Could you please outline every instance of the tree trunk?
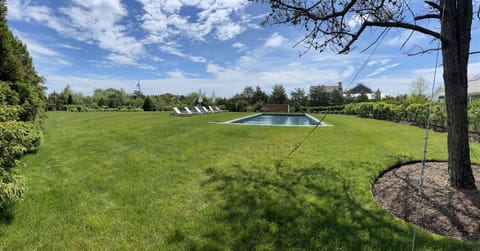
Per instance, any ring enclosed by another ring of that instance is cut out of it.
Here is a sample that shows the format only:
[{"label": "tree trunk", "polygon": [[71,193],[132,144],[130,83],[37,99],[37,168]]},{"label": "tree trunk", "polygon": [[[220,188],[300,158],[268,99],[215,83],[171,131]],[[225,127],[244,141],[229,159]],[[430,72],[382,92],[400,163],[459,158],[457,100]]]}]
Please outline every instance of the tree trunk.
[{"label": "tree trunk", "polygon": [[469,48],[471,36],[472,10],[472,1],[466,0],[444,0],[440,2],[445,10],[441,25],[443,66],[443,74],[445,89],[445,96],[447,112],[448,136],[448,182],[451,187],[463,189],[476,189],[475,182],[471,167],[469,143],[468,135],[469,131],[468,125],[467,106],[468,98],[467,94],[468,84],[468,73],[467,69],[469,54]]}]

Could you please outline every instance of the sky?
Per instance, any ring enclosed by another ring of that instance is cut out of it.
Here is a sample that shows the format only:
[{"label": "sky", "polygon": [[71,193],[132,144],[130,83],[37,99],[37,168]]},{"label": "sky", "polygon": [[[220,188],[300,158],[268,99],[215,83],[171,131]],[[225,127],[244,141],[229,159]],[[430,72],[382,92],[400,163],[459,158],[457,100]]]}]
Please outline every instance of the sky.
[{"label": "sky", "polygon": [[[436,48],[436,42],[422,34],[414,33],[405,47],[401,47],[411,32],[399,29],[390,29],[377,48],[373,46],[361,53],[377,36],[378,30],[367,31],[356,44],[357,48],[347,55],[339,55],[332,52],[306,51],[305,46],[297,43],[307,34],[301,28],[288,25],[259,25],[269,12],[269,6],[245,0],[7,0],[8,21],[11,31],[26,44],[38,73],[46,78],[47,93],[62,91],[67,84],[76,92],[91,96],[94,89],[121,88],[130,93],[137,89],[138,82],[143,93],[151,95],[170,93],[181,95],[202,91],[206,96],[229,97],[241,92],[247,86],[260,86],[264,92],[271,93],[274,84],[283,84],[288,94],[296,88],[303,88],[307,93],[311,85],[334,85],[341,81],[345,90],[360,83],[391,96],[410,93],[410,83],[423,76],[432,85],[435,78],[435,86],[443,86],[440,66],[434,79],[436,52],[419,56],[407,56],[406,52],[418,45]],[[476,18],[472,25],[471,51],[480,51],[480,21]],[[469,64],[469,74],[480,73],[480,54],[472,54]],[[352,17],[348,24],[353,27],[358,24],[358,18]],[[473,5],[478,7],[480,0],[475,0]]]}]

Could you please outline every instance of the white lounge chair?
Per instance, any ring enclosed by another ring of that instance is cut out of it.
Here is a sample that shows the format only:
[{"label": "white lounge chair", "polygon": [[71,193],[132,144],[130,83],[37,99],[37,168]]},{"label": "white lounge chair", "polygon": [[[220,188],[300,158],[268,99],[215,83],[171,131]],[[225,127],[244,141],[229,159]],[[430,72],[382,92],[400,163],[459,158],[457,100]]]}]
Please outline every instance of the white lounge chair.
[{"label": "white lounge chair", "polygon": [[213,106],[208,106],[209,111],[211,111],[212,113],[216,113],[219,112],[211,107]]},{"label": "white lounge chair", "polygon": [[202,106],[202,109],[207,113],[214,113],[210,111],[205,107],[205,106]]},{"label": "white lounge chair", "polygon": [[196,115],[197,114],[202,114],[197,111],[192,111],[187,107],[184,108],[188,114]]},{"label": "white lounge chair", "polygon": [[224,110],[220,109],[217,105],[215,108],[218,112],[226,112],[229,110]]},{"label": "white lounge chair", "polygon": [[194,108],[197,112],[197,113],[201,114],[205,114],[204,113],[199,107],[195,106]]},{"label": "white lounge chair", "polygon": [[174,113],[171,113],[171,115],[182,116],[190,116],[192,115],[186,112],[182,112],[178,109],[180,108],[174,107],[173,106]]}]

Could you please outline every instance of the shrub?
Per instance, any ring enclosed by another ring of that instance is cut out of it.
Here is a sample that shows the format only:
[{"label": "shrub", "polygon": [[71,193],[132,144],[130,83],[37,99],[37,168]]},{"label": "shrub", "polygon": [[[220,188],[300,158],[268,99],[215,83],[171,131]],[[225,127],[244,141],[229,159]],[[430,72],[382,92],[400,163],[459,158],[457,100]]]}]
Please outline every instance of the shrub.
[{"label": "shrub", "polygon": [[0,122],[4,122],[9,121],[19,120],[21,115],[24,111],[22,107],[17,105],[11,106],[13,105],[0,105]]},{"label": "shrub", "polygon": [[0,166],[7,170],[8,170],[14,167],[18,164],[18,160],[26,153],[35,149],[40,145],[42,136],[41,131],[37,128],[31,123],[25,122],[11,121],[6,122],[0,122]]},{"label": "shrub", "polygon": [[11,171],[7,171],[0,167],[0,212],[5,209],[10,205],[15,202],[21,199],[25,189],[25,179],[21,176],[17,175]]}]

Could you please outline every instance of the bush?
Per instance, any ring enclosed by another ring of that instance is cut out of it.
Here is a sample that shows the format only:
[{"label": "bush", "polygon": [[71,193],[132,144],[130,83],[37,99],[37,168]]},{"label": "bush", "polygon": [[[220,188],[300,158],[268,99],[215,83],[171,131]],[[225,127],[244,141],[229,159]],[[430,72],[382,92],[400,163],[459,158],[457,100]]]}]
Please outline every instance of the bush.
[{"label": "bush", "polygon": [[15,121],[9,121],[0,123],[0,166],[8,171],[10,169],[17,166],[19,159],[24,156],[24,154],[35,149],[40,145],[42,136],[42,132],[31,123]]},{"label": "bush", "polygon": [[21,115],[24,111],[24,110],[21,106],[15,105],[14,106],[10,105],[0,105],[0,122],[4,122],[9,121],[19,120]]},{"label": "bush", "polygon": [[23,194],[25,190],[25,179],[21,176],[15,174],[14,172],[8,171],[0,167],[0,213],[10,205],[15,202],[21,199]]},{"label": "bush", "polygon": [[435,126],[440,127],[441,127],[444,131],[447,126],[446,109],[445,103],[436,103],[438,104],[434,104],[432,108],[432,112],[430,118],[431,124]]}]

